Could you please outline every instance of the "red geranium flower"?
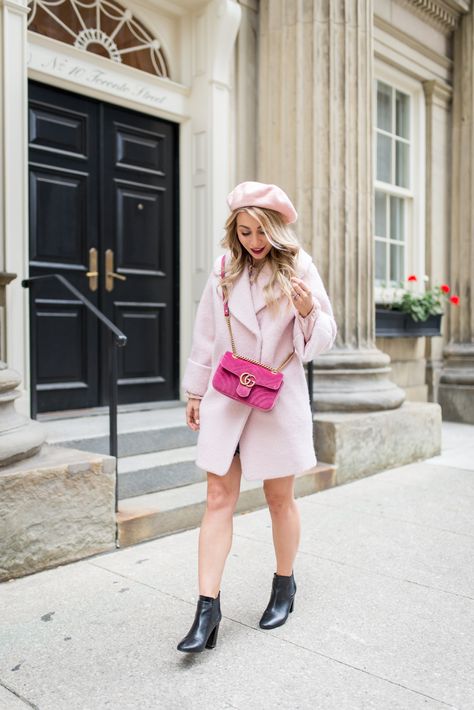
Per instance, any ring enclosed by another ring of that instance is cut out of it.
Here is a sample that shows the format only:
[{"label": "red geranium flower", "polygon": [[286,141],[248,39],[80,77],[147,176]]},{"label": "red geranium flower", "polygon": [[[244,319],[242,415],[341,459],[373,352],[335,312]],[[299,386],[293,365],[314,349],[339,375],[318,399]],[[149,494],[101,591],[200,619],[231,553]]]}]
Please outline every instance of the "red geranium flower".
[{"label": "red geranium flower", "polygon": [[416,275],[412,274],[410,275],[409,275],[407,280],[410,281],[417,281],[417,279]]},{"label": "red geranium flower", "polygon": [[458,305],[460,300],[459,296],[455,295],[452,295],[449,300],[451,300],[449,301],[455,305]]},{"label": "red geranium flower", "polygon": [[442,284],[440,288],[441,288],[441,292],[442,291],[445,293],[449,293],[450,291],[450,287],[446,284]]}]

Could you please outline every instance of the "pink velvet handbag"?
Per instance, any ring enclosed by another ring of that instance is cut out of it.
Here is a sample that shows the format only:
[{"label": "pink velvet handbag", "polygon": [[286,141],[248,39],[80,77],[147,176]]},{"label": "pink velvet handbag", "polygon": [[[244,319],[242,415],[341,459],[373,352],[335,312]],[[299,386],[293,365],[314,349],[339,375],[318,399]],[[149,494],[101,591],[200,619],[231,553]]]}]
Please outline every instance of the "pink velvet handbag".
[{"label": "pink velvet handbag", "polygon": [[[230,321],[230,315],[227,300],[223,295],[224,305],[224,314],[226,318],[231,340],[232,351],[226,351],[222,356],[213,377],[212,384],[216,390],[229,397],[246,405],[266,411],[273,409],[279,397],[283,381],[283,374],[280,370],[286,365],[294,354],[294,349],[278,368],[274,368],[247,357],[238,355],[236,351]],[[225,271],[225,253],[221,263],[221,275],[224,279]]]}]

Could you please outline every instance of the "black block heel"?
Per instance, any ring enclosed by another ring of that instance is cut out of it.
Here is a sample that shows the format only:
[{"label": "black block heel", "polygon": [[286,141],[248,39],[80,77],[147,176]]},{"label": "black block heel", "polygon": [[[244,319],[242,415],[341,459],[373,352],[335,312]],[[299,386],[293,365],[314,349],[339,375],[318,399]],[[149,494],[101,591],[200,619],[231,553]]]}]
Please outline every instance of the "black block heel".
[{"label": "black block heel", "polygon": [[206,648],[212,649],[215,648],[217,642],[217,638],[219,626],[220,621],[214,628],[209,636],[209,637],[206,644]]}]

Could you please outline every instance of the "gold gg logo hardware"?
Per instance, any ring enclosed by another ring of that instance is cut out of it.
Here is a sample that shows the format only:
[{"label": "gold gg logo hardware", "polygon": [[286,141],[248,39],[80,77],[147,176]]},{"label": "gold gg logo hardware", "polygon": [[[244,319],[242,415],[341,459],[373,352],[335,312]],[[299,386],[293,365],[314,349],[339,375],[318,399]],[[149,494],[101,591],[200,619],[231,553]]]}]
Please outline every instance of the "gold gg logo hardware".
[{"label": "gold gg logo hardware", "polygon": [[254,386],[255,382],[255,376],[250,373],[243,372],[240,376],[240,383],[245,386],[250,387]]}]

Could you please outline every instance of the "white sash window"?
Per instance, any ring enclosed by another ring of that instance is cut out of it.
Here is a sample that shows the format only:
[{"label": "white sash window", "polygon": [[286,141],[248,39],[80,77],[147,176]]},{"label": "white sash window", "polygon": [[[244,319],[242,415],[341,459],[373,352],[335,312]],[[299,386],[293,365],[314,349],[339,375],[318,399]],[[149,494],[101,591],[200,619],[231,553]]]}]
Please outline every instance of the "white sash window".
[{"label": "white sash window", "polygon": [[424,237],[423,202],[424,159],[421,122],[423,96],[422,87],[401,74],[398,78],[392,70],[379,69],[374,87],[374,238],[375,242],[374,267],[376,301],[390,300],[399,284],[406,285],[407,276],[411,273],[416,273],[422,283]]}]

